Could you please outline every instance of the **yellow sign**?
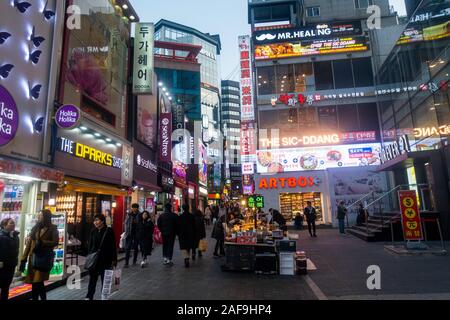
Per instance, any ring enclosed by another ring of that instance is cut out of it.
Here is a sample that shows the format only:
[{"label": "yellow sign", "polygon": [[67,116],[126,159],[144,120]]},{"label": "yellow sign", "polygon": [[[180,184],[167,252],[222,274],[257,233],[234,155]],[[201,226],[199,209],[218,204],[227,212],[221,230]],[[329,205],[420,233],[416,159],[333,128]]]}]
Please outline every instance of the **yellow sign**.
[{"label": "yellow sign", "polygon": [[414,206],[414,199],[410,198],[411,197],[407,197],[403,199],[403,203],[405,207],[410,208]]},{"label": "yellow sign", "polygon": [[414,219],[416,217],[417,213],[414,209],[410,208],[408,209],[406,209],[404,215],[405,213],[405,216],[409,219]]},{"label": "yellow sign", "polygon": [[408,229],[411,230],[416,230],[418,227],[418,223],[415,221],[408,221],[407,224]]}]

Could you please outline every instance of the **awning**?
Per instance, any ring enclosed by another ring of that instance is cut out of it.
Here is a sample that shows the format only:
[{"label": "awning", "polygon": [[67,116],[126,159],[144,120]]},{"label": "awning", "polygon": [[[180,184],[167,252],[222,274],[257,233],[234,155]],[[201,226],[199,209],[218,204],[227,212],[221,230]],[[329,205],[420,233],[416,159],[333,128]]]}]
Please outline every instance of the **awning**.
[{"label": "awning", "polygon": [[82,192],[87,193],[107,195],[116,196],[128,196],[128,191],[123,189],[119,186],[97,183],[97,182],[79,179],[75,178],[67,177],[64,180],[68,183],[63,191]]},{"label": "awning", "polygon": [[417,151],[413,152],[405,153],[377,167],[376,171],[379,172],[386,171],[390,171],[403,168],[404,169],[412,167],[418,163],[423,163],[429,161],[431,157],[435,154],[439,152],[439,150],[426,150],[424,151]]},{"label": "awning", "polygon": [[161,187],[158,186],[150,182],[138,179],[134,179],[134,183],[139,186],[141,187],[141,186],[145,188],[150,190],[151,191],[160,192],[162,191]]}]

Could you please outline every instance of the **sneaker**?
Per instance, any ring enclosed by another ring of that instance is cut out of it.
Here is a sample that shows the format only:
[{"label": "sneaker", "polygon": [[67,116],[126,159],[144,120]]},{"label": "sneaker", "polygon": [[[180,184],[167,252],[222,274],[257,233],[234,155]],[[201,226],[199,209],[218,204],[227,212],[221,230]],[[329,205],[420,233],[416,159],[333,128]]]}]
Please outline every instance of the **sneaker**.
[{"label": "sneaker", "polygon": [[145,260],[144,262],[143,260],[141,263],[141,268],[144,268],[146,264]]}]

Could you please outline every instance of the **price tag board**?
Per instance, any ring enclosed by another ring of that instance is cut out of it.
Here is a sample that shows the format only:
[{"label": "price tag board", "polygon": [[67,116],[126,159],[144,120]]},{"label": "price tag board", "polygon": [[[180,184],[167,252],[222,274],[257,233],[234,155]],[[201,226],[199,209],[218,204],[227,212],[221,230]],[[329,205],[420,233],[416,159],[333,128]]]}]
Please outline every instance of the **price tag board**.
[{"label": "price tag board", "polygon": [[408,190],[410,191],[399,191],[399,196],[400,206],[402,217],[402,223],[404,236],[405,240],[411,240],[416,241],[423,240],[423,236],[422,231],[420,213],[418,203],[417,195],[416,191]]}]

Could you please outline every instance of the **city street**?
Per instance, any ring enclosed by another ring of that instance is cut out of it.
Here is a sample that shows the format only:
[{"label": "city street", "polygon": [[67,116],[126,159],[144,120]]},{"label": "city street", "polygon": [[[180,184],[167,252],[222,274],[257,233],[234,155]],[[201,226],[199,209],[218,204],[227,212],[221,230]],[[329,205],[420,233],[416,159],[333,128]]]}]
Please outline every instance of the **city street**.
[{"label": "city street", "polygon": [[[385,250],[382,243],[366,243],[352,236],[339,236],[336,230],[318,229],[318,238],[310,238],[306,230],[301,231],[298,245],[298,249],[305,250],[317,269],[309,272],[308,276],[263,276],[250,273],[239,273],[221,272],[221,259],[212,258],[212,246],[215,242],[210,240],[208,253],[202,258],[193,263],[190,269],[185,269],[176,243],[176,251],[175,267],[170,268],[162,265],[160,246],[155,250],[148,267],[142,270],[139,265],[123,271],[122,287],[109,298],[113,300],[287,300],[344,299],[348,300],[369,299],[405,299],[430,300],[450,299],[450,278],[447,273],[450,268],[450,256],[396,256]],[[69,290],[65,287],[52,290],[47,297],[51,300],[84,300],[88,278],[83,278],[80,290]],[[366,281],[368,277],[366,270],[369,265],[379,265],[381,269],[381,277],[382,289],[373,291],[367,290]],[[96,299],[100,299],[100,285],[98,285]],[[428,271],[433,265],[433,272]]]}]

